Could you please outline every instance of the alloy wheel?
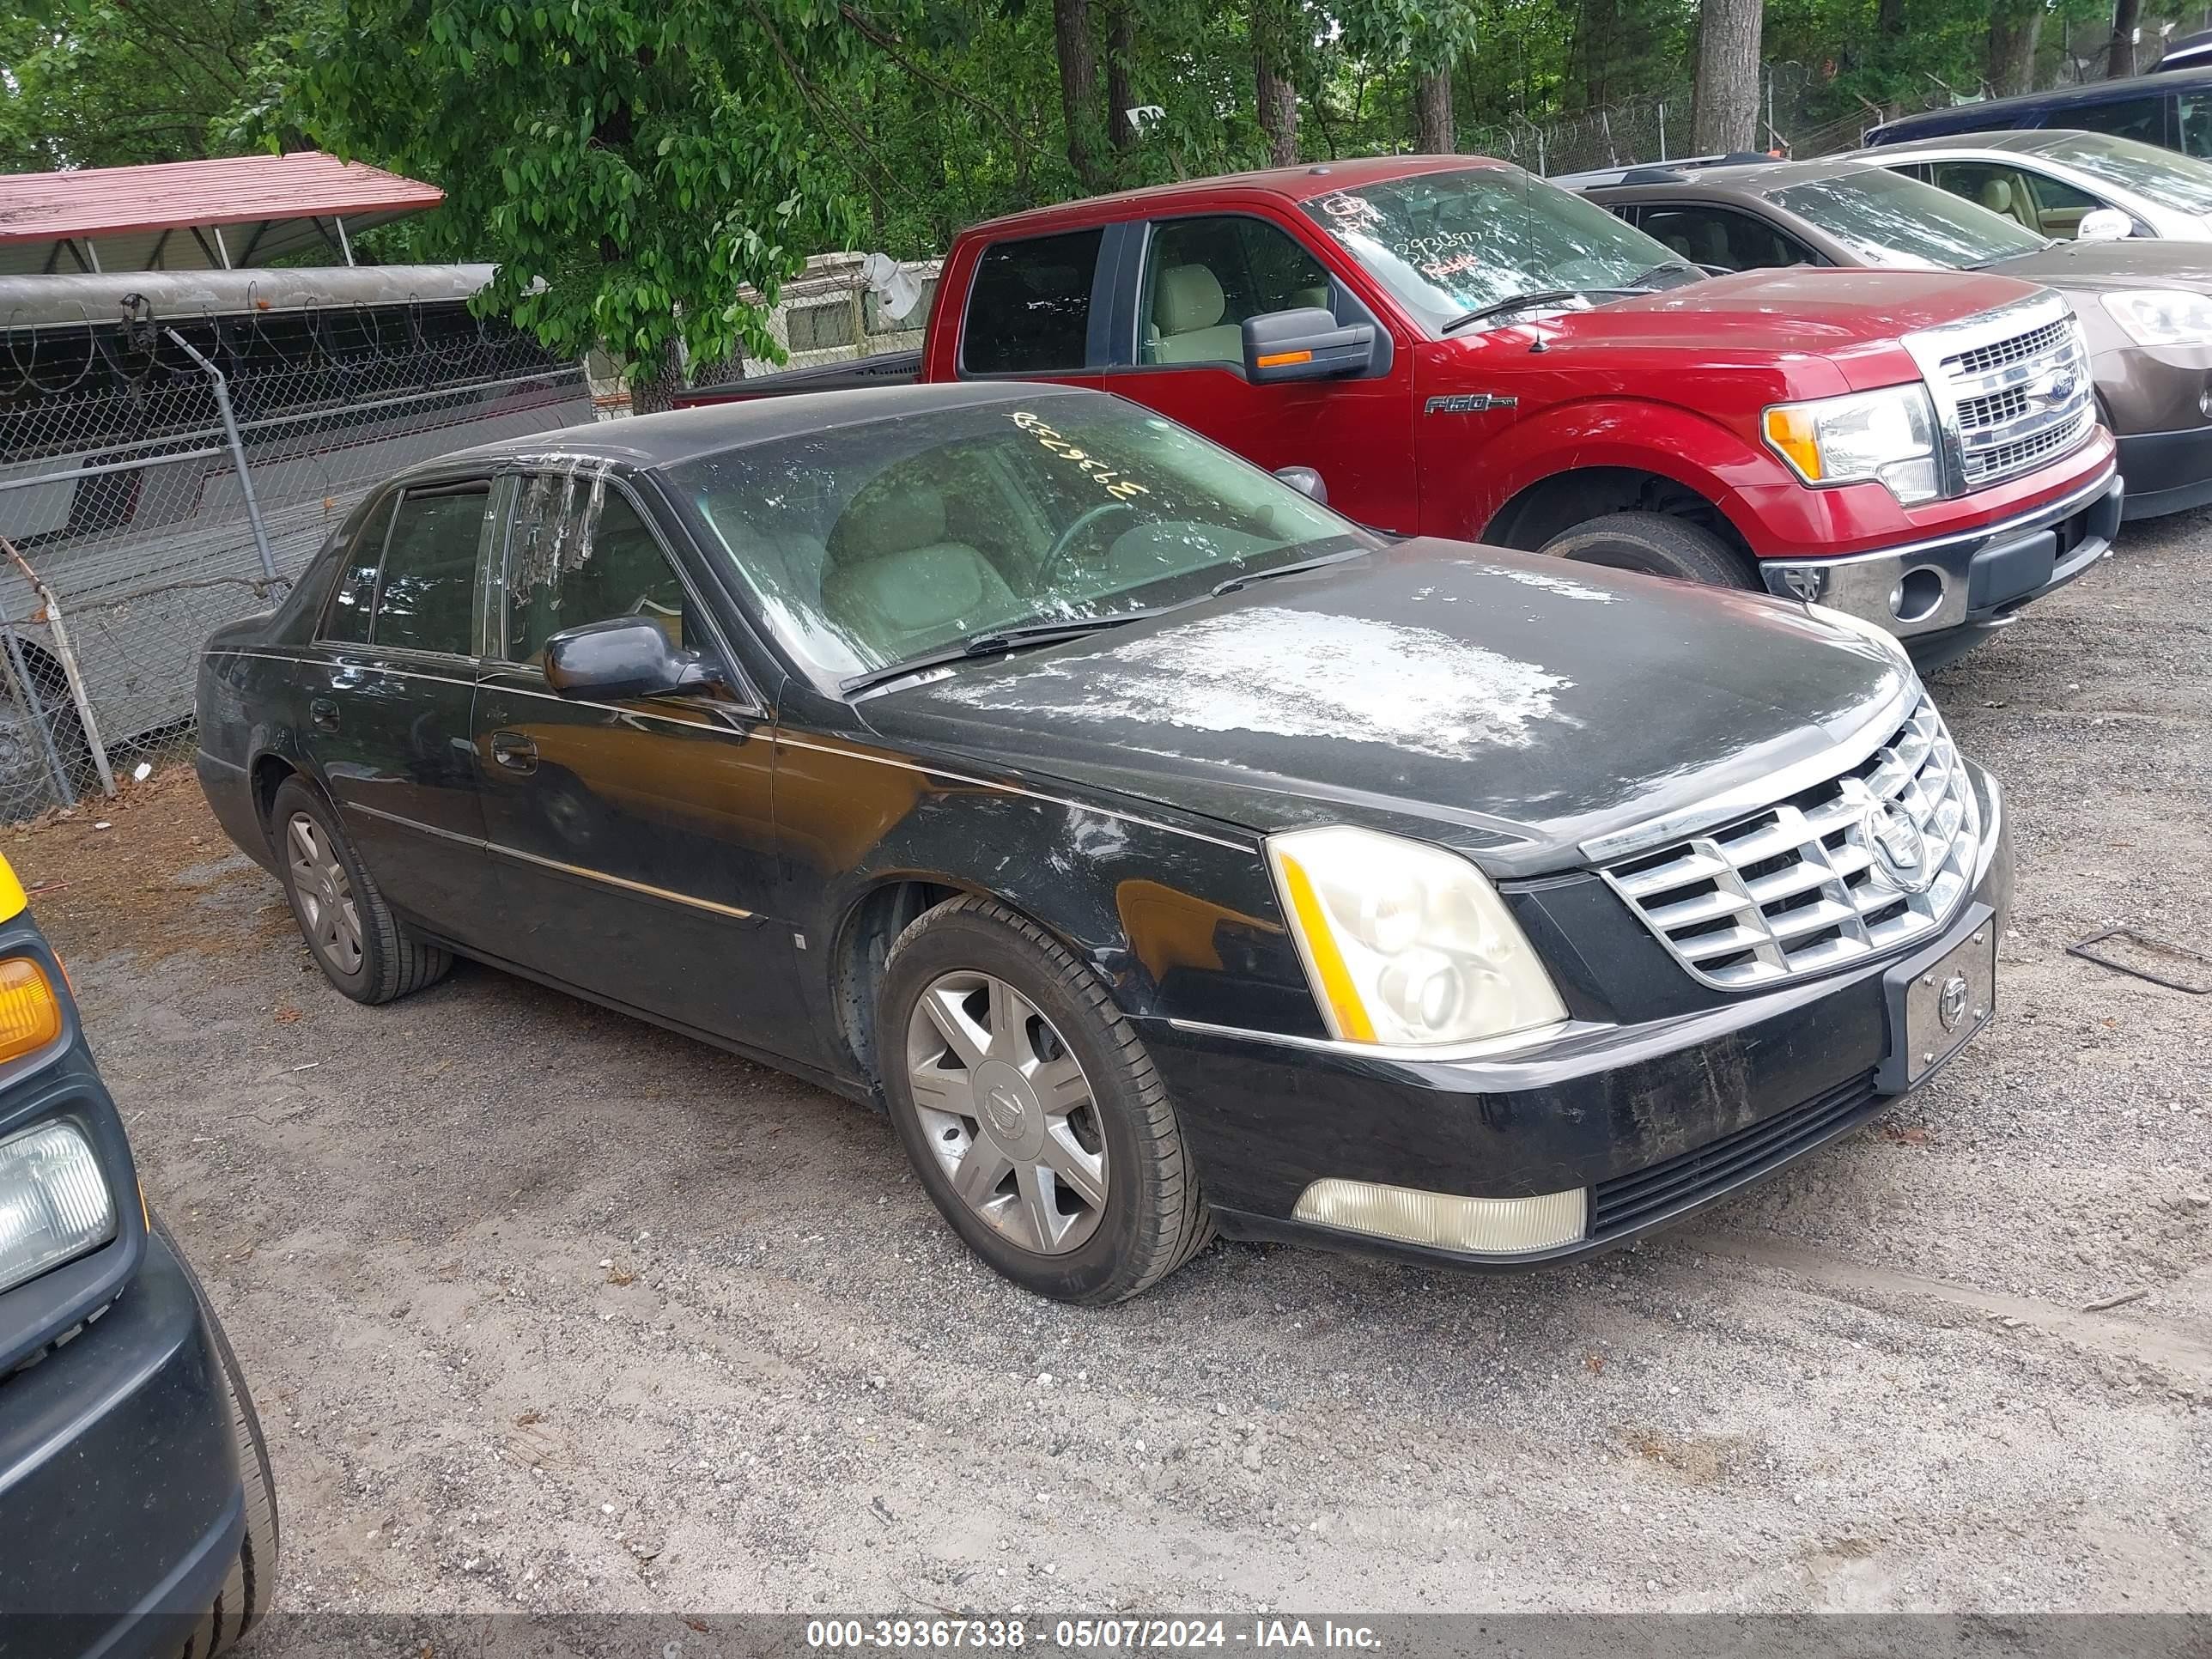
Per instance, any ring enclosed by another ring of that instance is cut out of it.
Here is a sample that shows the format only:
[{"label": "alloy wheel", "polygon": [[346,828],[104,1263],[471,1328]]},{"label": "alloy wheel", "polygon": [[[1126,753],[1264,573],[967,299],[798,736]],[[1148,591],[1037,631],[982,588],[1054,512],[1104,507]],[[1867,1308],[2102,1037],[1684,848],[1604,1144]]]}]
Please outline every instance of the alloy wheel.
[{"label": "alloy wheel", "polygon": [[1079,1248],[1094,1234],[1103,1218],[1108,1188],[1107,1155],[1096,1097],[1079,1060],[1048,1019],[1009,982],[978,970],[942,975],[929,985],[910,1015],[906,1045],[907,1073],[922,1134],[962,1202],[1011,1243],[1041,1255],[1062,1255]]},{"label": "alloy wheel", "polygon": [[358,908],[346,871],[322,827],[306,813],[294,813],[289,822],[287,840],[292,884],[306,936],[319,957],[336,972],[349,976],[359,971],[363,957],[362,934]]}]

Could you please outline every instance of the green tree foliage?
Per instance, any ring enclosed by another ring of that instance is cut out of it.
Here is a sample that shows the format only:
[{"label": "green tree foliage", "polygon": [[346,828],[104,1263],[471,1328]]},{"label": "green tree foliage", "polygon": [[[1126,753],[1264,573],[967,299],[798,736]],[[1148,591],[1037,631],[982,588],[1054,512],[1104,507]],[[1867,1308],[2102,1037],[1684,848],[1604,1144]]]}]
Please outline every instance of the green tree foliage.
[{"label": "green tree foliage", "polygon": [[769,303],[808,250],[850,240],[847,201],[818,187],[839,151],[872,148],[866,121],[844,94],[860,37],[820,0],[347,0],[343,13],[313,35],[289,107],[301,126],[329,148],[439,182],[448,192],[441,225],[452,252],[497,262],[500,274],[480,303],[511,315],[555,351],[578,354],[602,341],[640,367],[639,401],[652,402],[680,342],[695,362],[774,352],[760,307],[739,297],[748,287]]},{"label": "green tree foliage", "polygon": [[283,43],[313,0],[11,0],[0,15],[0,171],[35,171],[189,160],[235,151],[238,126],[281,76]]}]

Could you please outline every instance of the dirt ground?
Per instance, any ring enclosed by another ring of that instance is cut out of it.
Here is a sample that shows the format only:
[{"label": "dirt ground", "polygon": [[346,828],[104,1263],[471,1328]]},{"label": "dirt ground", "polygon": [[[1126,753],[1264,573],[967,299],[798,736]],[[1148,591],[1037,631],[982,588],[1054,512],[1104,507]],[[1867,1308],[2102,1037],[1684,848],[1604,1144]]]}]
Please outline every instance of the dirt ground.
[{"label": "dirt ground", "polygon": [[1294,1249],[1222,1244],[1137,1303],[1099,1313],[1038,1302],[994,1278],[954,1243],[908,1175],[888,1123],[766,1070],[481,968],[380,1011],[344,1001],[314,973],[272,879],[231,850],[176,756],[126,798],[0,837],[70,963],[151,1194],[211,1286],[270,1425],[285,1528],[278,1607],[294,1610],[877,1610],[1990,1609],[2212,1609],[2212,1003],[2087,963],[2063,947],[2116,924],[2212,954],[2212,520],[2133,531],[2118,556],[1933,684],[1962,744],[2008,785],[2021,875],[1996,1029],[1886,1122],[1687,1230],[1589,1265],[1518,1278],[1459,1277]]}]

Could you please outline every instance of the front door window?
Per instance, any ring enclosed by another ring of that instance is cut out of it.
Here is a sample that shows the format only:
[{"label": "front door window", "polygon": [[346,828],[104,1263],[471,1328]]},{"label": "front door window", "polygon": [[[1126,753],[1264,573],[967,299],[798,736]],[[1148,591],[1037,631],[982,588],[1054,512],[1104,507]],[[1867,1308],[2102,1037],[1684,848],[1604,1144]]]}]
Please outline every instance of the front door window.
[{"label": "front door window", "polygon": [[1261,221],[1239,215],[1167,222],[1155,228],[1146,257],[1139,356],[1141,362],[1164,364],[1243,364],[1242,323],[1249,317],[1300,307],[1331,308],[1334,290],[1330,277],[1314,256],[1283,231]]}]

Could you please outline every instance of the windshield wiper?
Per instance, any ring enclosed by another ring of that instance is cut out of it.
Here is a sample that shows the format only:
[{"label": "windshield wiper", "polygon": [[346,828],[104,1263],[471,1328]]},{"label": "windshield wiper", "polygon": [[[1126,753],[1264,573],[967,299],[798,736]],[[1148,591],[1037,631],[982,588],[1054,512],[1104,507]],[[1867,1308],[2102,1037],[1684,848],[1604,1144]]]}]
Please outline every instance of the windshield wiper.
[{"label": "windshield wiper", "polygon": [[1647,286],[1619,286],[1536,290],[1509,297],[1465,313],[1443,323],[1439,331],[1446,336],[1468,325],[1504,313],[1596,295],[1624,297],[1650,294],[1655,290]]},{"label": "windshield wiper", "polygon": [[1161,614],[1171,607],[1143,607],[1103,616],[1033,623],[986,630],[965,637],[951,645],[842,679],[839,690],[848,695],[934,667],[1003,653],[1028,646],[1047,644],[1075,638]]},{"label": "windshield wiper", "polygon": [[1640,289],[1650,291],[1650,286],[1661,276],[1677,272],[1686,273],[1701,281],[1709,274],[1693,263],[1680,259],[1670,259],[1637,275],[1630,279],[1631,289]]},{"label": "windshield wiper", "polygon": [[1235,592],[1253,581],[1318,568],[1360,556],[1369,550],[1355,546],[1309,558],[1231,576],[1215,585],[1211,590],[1210,597],[1218,597]]}]

